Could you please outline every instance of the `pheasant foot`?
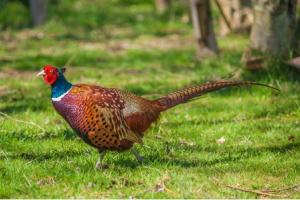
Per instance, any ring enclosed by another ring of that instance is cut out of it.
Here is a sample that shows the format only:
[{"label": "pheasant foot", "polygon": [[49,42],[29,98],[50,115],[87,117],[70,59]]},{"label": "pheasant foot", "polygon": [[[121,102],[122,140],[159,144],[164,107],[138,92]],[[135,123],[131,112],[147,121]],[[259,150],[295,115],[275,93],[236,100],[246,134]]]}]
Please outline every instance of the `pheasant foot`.
[{"label": "pheasant foot", "polygon": [[139,155],[137,151],[132,147],[131,146],[131,150],[132,152],[140,163],[142,164],[144,157]]},{"label": "pheasant foot", "polygon": [[106,153],[105,149],[103,152],[101,152],[100,156],[95,166],[94,170],[98,170],[101,166],[102,165],[102,161]]}]

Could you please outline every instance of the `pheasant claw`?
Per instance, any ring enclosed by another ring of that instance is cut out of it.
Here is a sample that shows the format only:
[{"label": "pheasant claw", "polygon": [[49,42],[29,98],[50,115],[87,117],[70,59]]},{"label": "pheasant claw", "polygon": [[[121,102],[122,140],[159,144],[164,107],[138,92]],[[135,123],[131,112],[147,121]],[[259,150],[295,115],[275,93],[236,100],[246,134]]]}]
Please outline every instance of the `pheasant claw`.
[{"label": "pheasant claw", "polygon": [[141,165],[143,162],[144,156],[140,156],[136,150],[132,147],[131,150],[132,152],[135,156]]},{"label": "pheasant claw", "polygon": [[95,166],[94,170],[96,171],[101,167],[102,163],[102,161],[106,153],[106,151],[103,151],[100,155],[100,156]]}]

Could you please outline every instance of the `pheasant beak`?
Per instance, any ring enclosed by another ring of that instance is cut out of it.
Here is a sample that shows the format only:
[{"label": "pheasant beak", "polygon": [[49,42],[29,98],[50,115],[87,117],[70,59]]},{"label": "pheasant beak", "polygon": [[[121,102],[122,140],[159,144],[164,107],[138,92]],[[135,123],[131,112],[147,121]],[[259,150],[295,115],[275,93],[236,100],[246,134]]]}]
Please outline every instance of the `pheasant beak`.
[{"label": "pheasant beak", "polygon": [[43,71],[45,70],[43,70],[37,74],[37,77],[41,76],[45,76],[47,74]]}]

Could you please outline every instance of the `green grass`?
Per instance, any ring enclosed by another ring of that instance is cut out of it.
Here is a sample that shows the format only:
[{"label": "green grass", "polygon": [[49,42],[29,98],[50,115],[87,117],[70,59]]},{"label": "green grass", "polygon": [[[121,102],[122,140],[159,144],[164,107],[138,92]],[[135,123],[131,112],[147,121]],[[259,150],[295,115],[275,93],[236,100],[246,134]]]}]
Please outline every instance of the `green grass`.
[{"label": "green grass", "polygon": [[[272,198],[230,189],[223,186],[228,185],[254,190],[277,189],[291,186],[300,183],[300,167],[299,119],[300,115],[299,94],[299,72],[275,59],[268,59],[263,69],[256,71],[247,71],[240,62],[241,56],[248,43],[248,35],[232,35],[217,39],[222,52],[215,58],[209,58],[199,61],[195,58],[195,48],[193,44],[193,31],[191,22],[183,24],[182,17],[187,14],[188,6],[175,0],[170,10],[161,14],[157,13],[151,1],[111,1],[107,0],[95,1],[62,1],[57,4],[49,4],[49,20],[45,25],[34,28],[30,27],[28,10],[18,2],[4,4],[13,8],[8,19],[0,15],[1,28],[0,39],[0,111],[16,119],[36,123],[47,131],[47,135],[39,136],[40,130],[35,126],[15,121],[0,115],[0,198],[197,198]],[[166,94],[181,89],[236,74],[233,80],[249,80],[272,85],[283,90],[279,92],[268,88],[253,86],[250,91],[245,88],[229,88],[206,95],[202,98],[164,112],[159,123],[151,127],[144,139],[144,146],[134,146],[145,157],[144,164],[139,164],[131,152],[122,153],[108,152],[104,160],[110,167],[96,172],[92,170],[100,154],[77,138],[77,136],[55,111],[50,100],[50,87],[35,75],[47,64],[62,67],[70,60],[66,75],[67,79],[73,83],[85,83],[120,88],[140,95],[157,94]],[[160,192],[155,189],[157,184],[163,184],[170,190]],[[215,142],[222,137],[227,140],[220,146]],[[181,138],[194,145],[180,144],[179,138]],[[294,194],[290,198],[300,198],[299,192]],[[280,192],[287,195],[293,191]]]}]

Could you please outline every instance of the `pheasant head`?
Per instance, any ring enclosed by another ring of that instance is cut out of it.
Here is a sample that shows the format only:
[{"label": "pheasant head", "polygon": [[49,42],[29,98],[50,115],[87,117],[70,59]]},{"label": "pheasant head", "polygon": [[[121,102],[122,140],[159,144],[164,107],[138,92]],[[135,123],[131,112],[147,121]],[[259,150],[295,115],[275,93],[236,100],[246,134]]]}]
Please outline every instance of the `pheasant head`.
[{"label": "pheasant head", "polygon": [[37,76],[43,76],[44,78],[44,80],[46,84],[50,84],[50,85],[54,84],[59,76],[63,76],[63,72],[64,73],[66,69],[64,68],[60,69],[50,65],[46,65],[41,72],[39,72]]},{"label": "pheasant head", "polygon": [[72,84],[68,82],[65,78],[63,74],[66,70],[67,69],[63,68],[60,69],[56,67],[50,65],[46,65],[41,72],[38,73],[37,76],[43,76],[44,81],[46,84],[50,84],[52,88],[52,92],[51,96],[52,100],[54,100],[63,96],[72,88]]}]

